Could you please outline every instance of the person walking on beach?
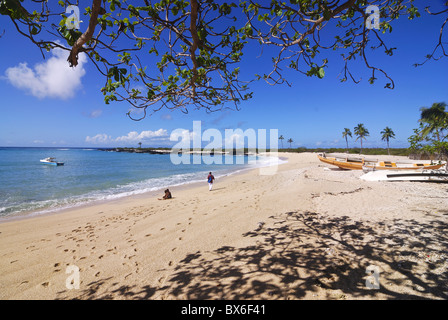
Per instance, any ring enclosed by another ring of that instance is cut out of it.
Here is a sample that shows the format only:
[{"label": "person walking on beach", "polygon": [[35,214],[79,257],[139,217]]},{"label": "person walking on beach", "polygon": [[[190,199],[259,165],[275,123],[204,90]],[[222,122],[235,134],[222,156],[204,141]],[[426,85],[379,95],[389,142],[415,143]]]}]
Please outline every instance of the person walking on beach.
[{"label": "person walking on beach", "polygon": [[209,191],[211,191],[213,186],[213,182],[215,179],[216,178],[212,175],[212,171],[211,173],[210,171],[207,179],[209,184]]}]

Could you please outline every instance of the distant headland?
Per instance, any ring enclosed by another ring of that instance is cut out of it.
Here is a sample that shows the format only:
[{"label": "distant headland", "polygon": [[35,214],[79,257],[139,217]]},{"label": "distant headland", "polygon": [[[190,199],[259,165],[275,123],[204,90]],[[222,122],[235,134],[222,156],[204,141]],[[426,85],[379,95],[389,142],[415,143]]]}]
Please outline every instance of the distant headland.
[{"label": "distant headland", "polygon": [[203,154],[212,155],[217,154],[226,155],[250,155],[257,154],[257,150],[241,149],[233,149],[229,151],[216,150],[212,149],[183,149],[161,148],[143,148],[121,147],[117,147],[115,148],[99,148],[96,150],[111,152],[139,153],[156,154],[169,154],[173,153],[192,154]]}]

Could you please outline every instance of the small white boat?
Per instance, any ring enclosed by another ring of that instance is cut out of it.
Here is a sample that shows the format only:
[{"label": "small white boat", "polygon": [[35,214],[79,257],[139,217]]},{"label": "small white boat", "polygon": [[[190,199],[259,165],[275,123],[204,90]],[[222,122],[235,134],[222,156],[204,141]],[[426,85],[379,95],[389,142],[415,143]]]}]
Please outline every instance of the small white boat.
[{"label": "small white boat", "polygon": [[65,164],[62,162],[57,162],[55,158],[51,157],[46,157],[48,158],[42,159],[39,161],[44,164],[56,166],[61,166]]},{"label": "small white boat", "polygon": [[368,181],[412,181],[443,183],[448,183],[448,173],[443,170],[433,170],[411,171],[388,171],[381,170],[377,171],[370,171],[359,178]]}]

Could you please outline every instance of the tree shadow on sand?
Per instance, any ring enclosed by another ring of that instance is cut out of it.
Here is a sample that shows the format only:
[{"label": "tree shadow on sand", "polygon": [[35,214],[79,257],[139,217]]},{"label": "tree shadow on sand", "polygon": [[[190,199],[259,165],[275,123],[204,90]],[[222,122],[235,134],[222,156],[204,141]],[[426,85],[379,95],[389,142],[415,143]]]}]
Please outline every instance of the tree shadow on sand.
[{"label": "tree shadow on sand", "polygon": [[[330,217],[312,212],[289,212],[270,217],[259,229],[243,234],[244,246],[223,246],[213,251],[189,253],[178,263],[172,272],[160,286],[143,282],[130,286],[120,284],[112,279],[99,280],[87,285],[88,289],[80,291],[78,299],[214,299],[236,300],[263,299],[269,300],[280,299],[448,299],[448,226],[445,212],[439,210],[433,220],[424,223],[413,220],[394,219],[377,223],[366,221],[354,221],[346,217]],[[366,272],[371,265],[379,268],[378,278]],[[379,281],[379,289],[368,284],[371,279]]]},{"label": "tree shadow on sand", "polygon": [[[448,299],[448,246],[447,223],[439,220],[423,223],[412,220],[394,220],[378,223],[353,221],[346,217],[331,218],[311,212],[289,212],[276,216],[272,216],[263,228],[242,235],[253,239],[255,244],[239,248],[228,246],[224,246],[212,252],[197,252],[186,256],[177,266],[172,276],[166,283],[162,297],[172,299]],[[369,286],[366,280],[372,280],[373,275],[365,272],[369,266],[379,266],[379,288]]]}]

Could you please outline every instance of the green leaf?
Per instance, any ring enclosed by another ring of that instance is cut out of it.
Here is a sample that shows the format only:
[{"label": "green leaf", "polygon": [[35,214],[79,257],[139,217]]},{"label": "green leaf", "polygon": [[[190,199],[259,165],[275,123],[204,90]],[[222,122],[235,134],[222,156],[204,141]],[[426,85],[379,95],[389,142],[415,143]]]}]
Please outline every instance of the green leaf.
[{"label": "green leaf", "polygon": [[147,96],[148,99],[152,99],[155,95],[155,93],[152,89],[148,89]]},{"label": "green leaf", "polygon": [[31,34],[34,35],[38,34],[39,32],[37,28],[35,28],[37,27],[33,25],[32,29],[31,30]]},{"label": "green leaf", "polygon": [[323,16],[325,20],[330,20],[332,15],[331,14],[331,13],[326,7],[323,13]]},{"label": "green leaf", "polygon": [[323,68],[319,68],[318,73],[319,74],[317,74],[320,79],[322,79],[325,75],[325,70]]}]

